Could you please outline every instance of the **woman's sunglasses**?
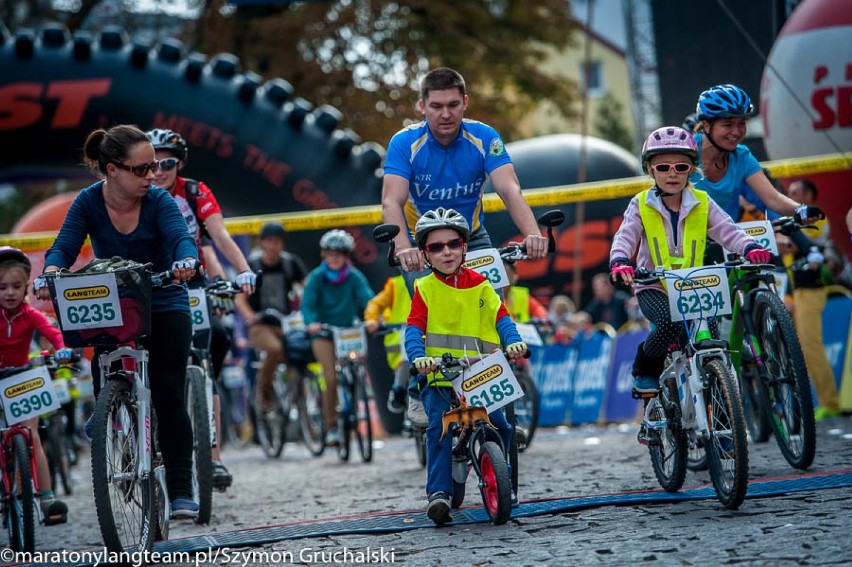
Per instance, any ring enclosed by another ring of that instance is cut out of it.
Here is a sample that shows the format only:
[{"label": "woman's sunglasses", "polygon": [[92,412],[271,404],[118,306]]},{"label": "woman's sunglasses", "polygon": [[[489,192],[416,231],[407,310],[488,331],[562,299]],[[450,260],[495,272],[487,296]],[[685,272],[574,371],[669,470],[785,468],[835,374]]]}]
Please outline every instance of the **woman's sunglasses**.
[{"label": "woman's sunglasses", "polygon": [[170,171],[177,167],[180,160],[177,158],[167,158],[159,160],[159,168],[164,171]]},{"label": "woman's sunglasses", "polygon": [[151,171],[156,171],[159,166],[159,162],[155,161],[155,162],[132,166],[127,165],[115,162],[112,164],[119,168],[132,173],[136,176],[141,178],[146,176]]},{"label": "woman's sunglasses", "polygon": [[430,243],[425,245],[425,250],[430,253],[433,254],[439,253],[443,251],[446,246],[451,250],[459,250],[464,246],[464,242],[461,238],[457,238],[451,240],[447,242],[436,242]]},{"label": "woman's sunglasses", "polygon": [[692,170],[692,165],[687,163],[677,163],[673,164],[667,163],[659,163],[652,166],[655,171],[662,173],[668,173],[673,167],[675,172],[680,173],[685,173]]}]

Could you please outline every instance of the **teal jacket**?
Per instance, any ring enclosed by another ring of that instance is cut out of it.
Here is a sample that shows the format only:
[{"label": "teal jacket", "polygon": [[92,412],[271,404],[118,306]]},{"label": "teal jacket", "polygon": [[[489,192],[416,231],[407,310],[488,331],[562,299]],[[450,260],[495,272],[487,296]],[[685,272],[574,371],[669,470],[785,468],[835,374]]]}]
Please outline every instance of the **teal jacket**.
[{"label": "teal jacket", "polygon": [[317,322],[340,327],[351,327],[354,321],[359,319],[369,300],[373,298],[374,294],[365,276],[356,268],[349,266],[349,274],[339,282],[333,283],[326,278],[327,269],[324,263],[309,273],[306,279],[300,308],[306,325]]}]

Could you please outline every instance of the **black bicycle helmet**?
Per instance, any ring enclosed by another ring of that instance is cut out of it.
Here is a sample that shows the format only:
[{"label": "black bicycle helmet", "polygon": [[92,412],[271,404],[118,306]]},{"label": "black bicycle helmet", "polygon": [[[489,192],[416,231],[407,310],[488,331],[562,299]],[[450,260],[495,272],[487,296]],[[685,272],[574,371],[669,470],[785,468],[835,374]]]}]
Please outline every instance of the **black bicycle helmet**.
[{"label": "black bicycle helmet", "polygon": [[186,162],[188,155],[188,147],[186,142],[179,133],[168,129],[153,129],[146,133],[155,150],[164,150],[171,151],[180,160]]},{"label": "black bicycle helmet", "polygon": [[24,252],[17,248],[9,246],[0,246],[0,263],[10,260],[15,260],[25,265],[28,272],[31,270],[31,262]]}]

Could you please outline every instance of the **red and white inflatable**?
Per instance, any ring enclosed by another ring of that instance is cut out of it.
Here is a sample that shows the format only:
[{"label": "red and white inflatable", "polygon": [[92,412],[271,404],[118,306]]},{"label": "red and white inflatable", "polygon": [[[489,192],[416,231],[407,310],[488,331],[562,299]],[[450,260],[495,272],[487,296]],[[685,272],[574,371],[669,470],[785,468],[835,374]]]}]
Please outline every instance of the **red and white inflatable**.
[{"label": "red and white inflatable", "polygon": [[849,164],[845,171],[807,175],[819,188],[818,204],[828,213],[834,241],[851,257],[852,249],[844,217],[852,205],[852,2],[833,0],[805,0],[793,13],[782,29],[772,48],[762,78],[760,108],[764,121],[766,149],[771,160],[846,152]]}]

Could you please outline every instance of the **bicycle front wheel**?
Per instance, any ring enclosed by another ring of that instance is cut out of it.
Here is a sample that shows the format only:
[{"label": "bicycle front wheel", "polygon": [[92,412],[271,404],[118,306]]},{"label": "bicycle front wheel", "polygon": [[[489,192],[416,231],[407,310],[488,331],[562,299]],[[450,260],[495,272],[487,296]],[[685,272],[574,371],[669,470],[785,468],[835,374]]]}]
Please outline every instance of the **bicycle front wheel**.
[{"label": "bicycle front wheel", "polygon": [[719,500],[729,509],[737,509],[742,503],[746,494],[748,482],[748,446],[745,419],[736,381],[726,364],[717,359],[707,361],[704,367],[709,383],[704,395],[710,429],[710,439],[705,441],[705,445],[711,479]]},{"label": "bicycle front wheel", "polygon": [[480,489],[486,511],[491,521],[497,526],[507,522],[511,514],[511,491],[508,465],[504,453],[494,441],[485,441],[480,447],[479,455]]},{"label": "bicycle front wheel", "polygon": [[30,465],[30,451],[24,436],[19,434],[12,436],[11,468],[5,473],[10,475],[10,492],[7,505],[5,522],[8,528],[10,547],[16,551],[35,552],[35,508],[36,504],[33,480]]},{"label": "bicycle front wheel", "polygon": [[207,378],[201,368],[190,365],[187,369],[186,384],[186,403],[193,431],[192,472],[192,478],[193,500],[199,504],[199,512],[195,523],[204,524],[209,523],[212,510],[213,472],[211,449],[211,413],[207,403],[206,382]]},{"label": "bicycle front wheel", "polygon": [[769,381],[759,380],[758,387],[762,401],[769,416],[769,423],[783,456],[792,467],[805,470],[813,463],[816,445],[816,437],[812,395],[806,365],[792,320],[780,299],[772,291],[760,290],[754,295],[753,310],[753,319],[759,343],[762,349]]},{"label": "bicycle front wheel", "polygon": [[264,453],[270,458],[278,458],[283,451],[286,441],[289,422],[289,399],[281,377],[276,375],[274,379],[273,384],[276,400],[275,407],[266,411],[256,405],[257,434]]},{"label": "bicycle front wheel", "polygon": [[309,370],[304,368],[301,380],[301,390],[297,403],[301,436],[310,453],[315,456],[321,456],[325,447],[324,443],[325,431],[323,408],[323,392],[318,377]]},{"label": "bicycle front wheel", "polygon": [[373,434],[370,403],[372,398],[370,394],[369,387],[367,379],[365,366],[360,364],[354,369],[356,380],[355,395],[354,399],[357,399],[356,408],[356,423],[354,429],[355,436],[358,444],[360,454],[363,462],[371,462],[373,457]]},{"label": "bicycle front wheel", "polygon": [[95,505],[99,526],[105,545],[110,551],[119,552],[123,550],[144,551],[151,549],[154,535],[153,516],[155,503],[153,497],[153,474],[149,472],[144,478],[139,478],[140,455],[145,449],[138,444],[140,429],[145,425],[138,422],[136,402],[132,396],[130,383],[122,379],[107,380],[97,400],[93,421],[91,460]]}]

